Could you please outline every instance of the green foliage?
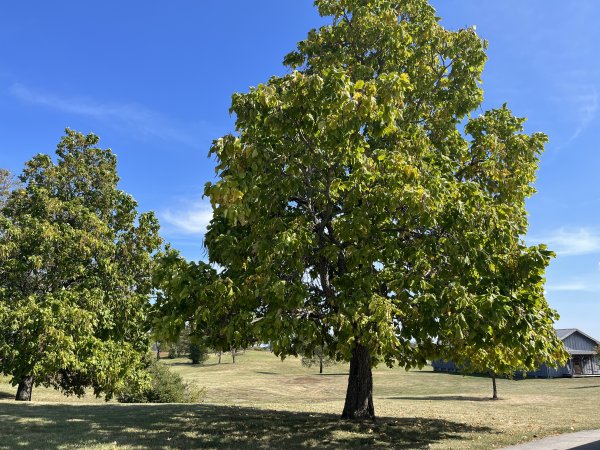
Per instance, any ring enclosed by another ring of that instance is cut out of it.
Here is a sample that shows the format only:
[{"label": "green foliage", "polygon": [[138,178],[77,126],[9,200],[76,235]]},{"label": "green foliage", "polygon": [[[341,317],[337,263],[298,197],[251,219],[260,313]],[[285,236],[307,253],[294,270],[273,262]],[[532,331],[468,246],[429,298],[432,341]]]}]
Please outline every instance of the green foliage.
[{"label": "green foliage", "polygon": [[195,388],[188,383],[184,382],[182,376],[171,371],[168,366],[153,360],[151,360],[147,369],[150,381],[149,387],[126,390],[118,395],[118,401],[122,403],[197,403],[204,397],[204,390]]},{"label": "green foliage", "polygon": [[201,342],[191,341],[189,348],[189,357],[193,364],[200,364],[207,360],[209,356],[207,347]]},{"label": "green foliage", "polygon": [[36,385],[52,386],[68,394],[83,395],[86,387],[91,387],[96,395],[104,394],[109,398],[129,383],[144,383],[143,358],[149,346],[146,324],[151,284],[151,255],[160,245],[157,220],[152,213],[137,214],[135,199],[117,188],[116,156],[110,151],[98,148],[98,137],[92,134],[86,135],[67,129],[57,148],[55,161],[49,155],[39,154],[28,161],[20,177],[23,187],[10,193],[0,219],[0,371],[12,376],[14,385],[27,376],[34,376]]},{"label": "green foliage", "polygon": [[251,315],[248,311],[240,311],[234,301],[232,282],[219,276],[216,270],[204,262],[187,261],[175,250],[167,246],[165,250],[156,255],[153,276],[153,283],[156,299],[152,313],[153,332],[168,342],[175,342],[183,338],[191,342],[201,342],[217,351],[227,350],[232,346],[245,348],[251,339],[248,332]]},{"label": "green foliage", "polygon": [[178,358],[184,356],[189,355],[191,342],[190,339],[190,332],[189,327],[185,327],[181,332],[175,342],[169,344],[169,355],[168,355],[170,359]]},{"label": "green foliage", "polygon": [[336,361],[327,354],[323,347],[320,346],[315,348],[312,354],[302,356],[301,361],[302,365],[309,368],[315,366],[319,366],[321,370],[323,366],[326,367],[334,365]]},{"label": "green foliage", "polygon": [[[217,159],[217,180],[204,188],[215,210],[206,238],[210,261],[223,267],[221,277],[228,289],[216,298],[252,325],[249,334],[273,345],[274,352],[283,357],[305,352],[325,344],[336,358],[348,360],[357,343],[367,348],[373,362],[415,367],[443,354],[480,361],[487,369],[524,368],[540,361],[560,361],[566,356],[551,327],[558,314],[549,308],[543,293],[544,271],[552,255],[543,245],[528,248],[522,239],[528,229],[524,200],[535,192],[532,185],[547,136],[523,133],[524,119],[515,117],[505,105],[475,116],[483,99],[480,76],[484,65],[486,44],[472,29],[444,30],[427,0],[316,0],[320,14],[331,18],[330,23],[310,32],[284,60],[291,72],[232,97],[231,112],[236,116],[236,132],[215,140],[210,153]],[[227,323],[228,336],[240,332],[234,319]]]},{"label": "green foliage", "polygon": [[1,210],[4,206],[11,192],[12,191],[20,187],[20,184],[16,178],[6,169],[0,168],[0,213],[1,215]]}]

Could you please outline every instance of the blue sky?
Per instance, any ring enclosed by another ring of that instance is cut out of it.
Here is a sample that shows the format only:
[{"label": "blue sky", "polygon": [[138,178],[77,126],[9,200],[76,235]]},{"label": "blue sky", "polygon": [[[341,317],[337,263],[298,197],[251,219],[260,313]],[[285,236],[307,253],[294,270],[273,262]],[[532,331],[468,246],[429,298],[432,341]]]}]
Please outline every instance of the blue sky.
[{"label": "blue sky", "polygon": [[[141,210],[155,210],[161,222],[164,237],[191,259],[203,258],[202,231],[210,218],[210,207],[200,198],[204,183],[214,177],[214,162],[206,157],[212,140],[232,130],[234,124],[228,112],[231,94],[267,80],[271,75],[286,73],[280,61],[310,29],[322,23],[310,0],[223,0],[217,3],[186,0],[171,2],[126,1],[85,2],[65,0],[58,2],[10,2],[3,5],[0,21],[0,166],[17,173],[34,153],[52,153],[65,127],[98,134],[103,146],[112,148],[118,156],[121,187],[137,199]],[[475,0],[432,1],[444,25],[451,29],[475,25],[478,33],[489,41],[488,62],[484,73],[485,109],[507,103],[516,115],[528,117],[527,132],[544,131],[551,139],[541,163],[536,185],[538,192],[528,203],[530,222],[529,243],[546,242],[557,254],[547,273],[547,298],[561,315],[560,327],[577,327],[600,339],[600,192],[598,182],[600,130],[598,116],[600,81],[600,29],[595,21],[600,15],[600,3],[596,0],[505,0],[498,2]]]}]

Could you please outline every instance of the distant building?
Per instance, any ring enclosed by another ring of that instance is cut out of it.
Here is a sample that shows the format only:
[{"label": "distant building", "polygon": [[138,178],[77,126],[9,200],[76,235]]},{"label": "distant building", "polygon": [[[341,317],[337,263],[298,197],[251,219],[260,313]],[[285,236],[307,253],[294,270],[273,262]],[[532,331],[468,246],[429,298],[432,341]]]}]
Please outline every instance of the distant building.
[{"label": "distant building", "polygon": [[597,340],[577,329],[557,329],[556,331],[558,336],[563,342],[570,356],[570,360],[565,367],[568,371],[566,375],[570,376],[591,375],[600,375],[600,370],[597,352],[600,341]]},{"label": "distant building", "polygon": [[[535,377],[548,378],[582,376],[600,376],[600,369],[597,351],[600,341],[597,340],[577,329],[556,329],[557,335],[563,342],[566,349],[570,356],[569,360],[565,366],[557,368],[548,367],[544,362],[537,371],[527,372],[527,377]],[[433,371],[456,373],[461,371],[452,361],[437,360],[432,362]]]}]

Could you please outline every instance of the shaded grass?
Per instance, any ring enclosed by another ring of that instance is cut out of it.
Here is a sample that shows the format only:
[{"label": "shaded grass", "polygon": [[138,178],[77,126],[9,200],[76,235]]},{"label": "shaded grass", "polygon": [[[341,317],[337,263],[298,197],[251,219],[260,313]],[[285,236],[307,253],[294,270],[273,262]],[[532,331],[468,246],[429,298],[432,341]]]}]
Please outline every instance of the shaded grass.
[{"label": "shaded grass", "polygon": [[111,448],[115,446],[126,446],[132,448],[348,448],[413,448],[426,447],[436,442],[460,439],[461,433],[490,432],[486,427],[473,427],[459,422],[434,419],[408,418],[381,418],[375,423],[341,422],[336,414],[317,414],[210,405],[189,406],[177,405],[35,405],[27,407],[12,404],[5,407],[0,415],[3,428],[15,429],[20,432],[4,434],[0,448]]},{"label": "shaded grass", "polygon": [[66,398],[51,389],[35,388],[31,405],[12,402],[15,389],[0,379],[0,448],[223,448],[351,448],[494,448],[562,432],[600,428],[600,418],[597,413],[597,390],[600,386],[598,378],[498,380],[500,401],[491,401],[491,380],[484,377],[468,377],[431,372],[427,369],[406,372],[402,369],[377,368],[374,372],[376,422],[355,423],[340,421],[347,380],[347,366],[342,364],[327,368],[325,374],[319,376],[318,369],[303,367],[298,359],[291,358],[281,361],[267,351],[249,351],[236,357],[235,365],[224,356],[221,365],[214,356],[203,366],[193,366],[183,359],[165,361],[188,382],[207,389],[206,403],[199,405],[122,405],[93,398],[76,399]]}]

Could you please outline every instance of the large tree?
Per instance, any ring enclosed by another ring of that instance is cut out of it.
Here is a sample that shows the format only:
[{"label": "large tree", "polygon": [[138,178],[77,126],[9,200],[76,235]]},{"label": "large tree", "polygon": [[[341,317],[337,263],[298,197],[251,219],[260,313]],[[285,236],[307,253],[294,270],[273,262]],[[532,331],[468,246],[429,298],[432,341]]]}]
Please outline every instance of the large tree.
[{"label": "large tree", "polygon": [[0,217],[0,371],[12,376],[12,382],[18,385],[17,400],[30,400],[33,385],[53,386],[68,394],[83,395],[86,387],[91,387],[96,395],[103,393],[109,397],[129,384],[143,382],[144,357],[148,350],[147,330],[145,326],[151,282],[151,255],[160,244],[157,221],[152,213],[137,214],[135,199],[117,188],[116,156],[109,150],[98,148],[98,137],[92,134],[85,135],[67,129],[57,148],[55,159],[41,153],[28,161],[20,178],[24,188],[11,192]]},{"label": "large tree", "polygon": [[[526,248],[521,237],[527,232],[525,199],[535,191],[532,185],[546,136],[540,133],[523,134],[523,119],[515,118],[506,105],[474,117],[482,102],[480,79],[486,57],[486,43],[470,28],[453,31],[442,28],[433,8],[424,0],[315,0],[319,13],[331,23],[311,32],[284,60],[291,72],[233,96],[231,110],[236,119],[236,131],[215,141],[210,152],[216,156],[218,180],[205,188],[215,211],[206,239],[210,260],[224,268],[220,275],[234,284],[235,308],[252,314],[253,332],[279,355],[311,354],[317,346],[324,346],[333,358],[351,361],[343,418],[374,418],[371,368],[381,362],[408,367],[421,366],[436,355],[467,354],[466,343],[478,347],[476,336],[493,335],[498,327],[513,326],[517,334],[504,342],[509,348],[522,339],[533,339],[542,356],[561,353],[547,333],[536,334],[527,318],[535,314],[551,325],[555,314],[544,300],[541,276],[552,254],[542,246]],[[520,278],[512,280],[510,274],[518,272]]]}]

